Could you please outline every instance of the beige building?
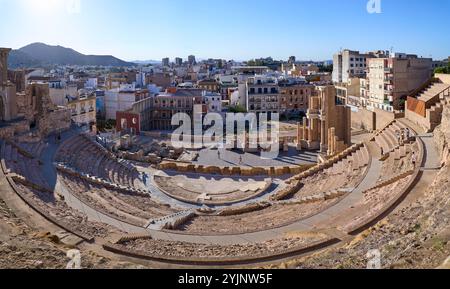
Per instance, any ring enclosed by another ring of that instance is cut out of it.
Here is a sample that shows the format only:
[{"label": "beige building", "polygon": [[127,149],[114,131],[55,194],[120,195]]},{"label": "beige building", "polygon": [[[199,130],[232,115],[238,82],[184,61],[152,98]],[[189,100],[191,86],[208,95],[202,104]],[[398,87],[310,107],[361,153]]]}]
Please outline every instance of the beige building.
[{"label": "beige building", "polygon": [[91,95],[83,95],[77,98],[71,99],[68,102],[67,106],[71,112],[71,118],[74,123],[82,126],[87,125],[91,126],[96,124],[96,98],[95,93]]},{"label": "beige building", "polygon": [[174,115],[178,113],[185,113],[192,117],[194,112],[194,105],[202,105],[203,95],[202,97],[203,90],[199,89],[186,89],[168,88],[166,92],[150,98],[151,100],[148,118],[150,122],[149,130],[166,130],[166,131],[174,129],[171,123]]},{"label": "beige building", "polygon": [[367,77],[368,95],[367,107],[376,108],[388,111],[400,110],[404,110],[404,102],[409,94],[424,84],[431,77],[432,67],[432,60],[427,58],[419,58],[414,55],[397,54],[392,58],[373,58],[368,60],[368,73]]},{"label": "beige building", "polygon": [[283,82],[279,82],[280,96],[280,110],[283,112],[307,112],[309,105],[309,101],[315,90],[314,86],[310,84],[296,83]]},{"label": "beige building", "polygon": [[198,80],[197,87],[200,89],[212,92],[219,92],[220,87],[218,82],[216,80],[212,79],[207,79],[199,81]]},{"label": "beige building", "polygon": [[360,103],[361,89],[361,79],[359,78],[351,78],[348,82],[344,83],[336,84],[337,103],[342,104],[346,104],[356,106],[360,106],[361,102]]}]

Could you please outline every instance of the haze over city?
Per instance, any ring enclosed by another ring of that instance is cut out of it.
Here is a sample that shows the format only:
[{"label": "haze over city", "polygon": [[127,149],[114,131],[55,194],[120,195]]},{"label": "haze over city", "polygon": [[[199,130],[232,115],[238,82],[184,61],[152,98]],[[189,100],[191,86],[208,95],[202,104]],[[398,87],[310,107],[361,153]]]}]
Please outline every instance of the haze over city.
[{"label": "haze over city", "polygon": [[292,54],[303,60],[327,60],[342,47],[349,47],[363,51],[378,49],[413,52],[421,56],[442,59],[447,57],[450,38],[450,22],[447,14],[450,9],[450,1],[396,0],[381,0],[381,14],[369,14],[366,8],[368,0],[318,0],[314,1],[298,0],[271,1],[267,0],[220,0],[212,2],[207,0],[136,0],[132,1],[114,0],[79,1],[75,0],[0,0],[1,9],[9,12],[1,17],[8,25],[0,26],[0,44],[16,49],[34,42],[40,42],[72,48],[85,54],[112,55],[128,61],[183,57],[195,54],[199,59],[218,58],[240,60],[270,56],[276,59],[286,59]]}]

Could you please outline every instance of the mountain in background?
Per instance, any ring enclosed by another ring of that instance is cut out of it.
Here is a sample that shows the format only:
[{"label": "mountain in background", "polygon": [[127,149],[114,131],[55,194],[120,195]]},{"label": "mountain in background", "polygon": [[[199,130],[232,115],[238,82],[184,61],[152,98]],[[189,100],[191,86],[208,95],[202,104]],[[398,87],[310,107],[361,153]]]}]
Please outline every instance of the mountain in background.
[{"label": "mountain in background", "polygon": [[81,65],[104,66],[108,66],[121,67],[134,65],[134,63],[124,61],[109,55],[105,56],[87,55],[82,54],[72,49],[59,46],[52,46],[41,43],[34,43],[16,50],[11,51],[8,61],[8,65],[12,68],[23,67],[30,67],[54,65]]}]

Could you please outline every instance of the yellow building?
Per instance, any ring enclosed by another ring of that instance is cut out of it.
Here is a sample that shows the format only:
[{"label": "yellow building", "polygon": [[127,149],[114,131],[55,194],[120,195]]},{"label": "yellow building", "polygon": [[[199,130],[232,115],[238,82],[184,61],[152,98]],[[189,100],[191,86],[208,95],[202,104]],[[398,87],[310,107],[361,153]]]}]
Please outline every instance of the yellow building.
[{"label": "yellow building", "polygon": [[67,106],[71,111],[71,118],[74,123],[80,125],[80,126],[87,125],[91,126],[96,124],[96,99],[95,95],[90,95],[88,96],[81,96],[78,98],[70,100]]}]

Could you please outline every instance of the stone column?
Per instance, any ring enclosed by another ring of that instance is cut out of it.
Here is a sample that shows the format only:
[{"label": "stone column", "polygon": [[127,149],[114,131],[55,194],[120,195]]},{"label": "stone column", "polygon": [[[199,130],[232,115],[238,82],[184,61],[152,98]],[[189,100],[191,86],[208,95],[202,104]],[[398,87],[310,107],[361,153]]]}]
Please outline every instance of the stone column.
[{"label": "stone column", "polygon": [[336,132],[334,127],[331,128],[332,142],[332,154],[333,156],[336,152]]},{"label": "stone column", "polygon": [[329,131],[328,142],[329,140],[328,147],[328,155],[334,155],[335,153],[336,148],[335,137],[335,127],[329,129]]},{"label": "stone column", "polygon": [[310,121],[309,129],[308,133],[309,133],[308,139],[310,142],[314,141],[314,119],[313,119],[311,120]]},{"label": "stone column", "polygon": [[327,143],[328,139],[326,128],[326,122],[327,121],[323,120],[321,122],[321,133],[320,137],[321,143],[321,152],[326,152],[327,147]]},{"label": "stone column", "polygon": [[303,119],[303,139],[307,141],[308,139],[309,133],[308,135],[307,124],[307,119],[305,116]]},{"label": "stone column", "polygon": [[302,147],[301,143],[302,145],[303,134],[303,130],[302,126],[300,122],[298,122],[297,125],[297,149],[299,152],[302,148]]}]

